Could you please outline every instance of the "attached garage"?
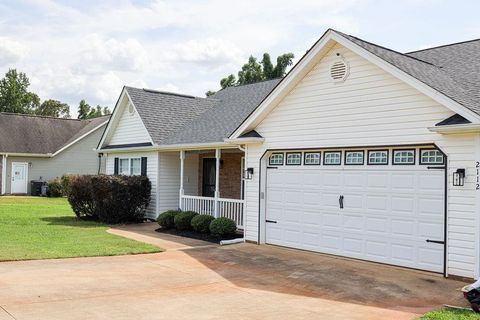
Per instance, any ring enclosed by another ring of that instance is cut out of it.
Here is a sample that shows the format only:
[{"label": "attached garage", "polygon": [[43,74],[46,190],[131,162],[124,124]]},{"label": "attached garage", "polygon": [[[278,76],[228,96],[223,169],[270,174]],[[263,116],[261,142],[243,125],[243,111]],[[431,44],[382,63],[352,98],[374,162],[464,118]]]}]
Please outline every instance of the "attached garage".
[{"label": "attached garage", "polygon": [[[255,136],[257,140],[244,143],[246,167],[253,175],[246,181],[245,240],[261,244],[270,244],[330,254],[464,277],[478,278],[480,274],[480,103],[467,86],[480,80],[461,68],[465,65],[480,65],[479,40],[405,54],[329,29],[228,139],[231,143],[241,144],[243,137]],[[462,78],[467,74],[475,79]]]},{"label": "attached garage", "polygon": [[375,149],[276,151],[271,154],[266,176],[266,243],[420,269],[443,273],[444,257],[445,183],[445,168],[443,155],[437,149],[411,147],[399,149],[391,148]]}]

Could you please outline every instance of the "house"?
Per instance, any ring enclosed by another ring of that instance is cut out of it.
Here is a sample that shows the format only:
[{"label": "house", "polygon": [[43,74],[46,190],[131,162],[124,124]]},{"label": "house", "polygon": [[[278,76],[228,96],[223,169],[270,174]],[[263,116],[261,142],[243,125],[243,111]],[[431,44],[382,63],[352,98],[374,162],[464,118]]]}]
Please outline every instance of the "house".
[{"label": "house", "polygon": [[233,218],[244,231],[246,241],[262,244],[266,243],[441,273],[446,276],[479,277],[480,205],[479,169],[480,149],[480,39],[407,53],[400,53],[340,32],[329,29],[283,79],[223,89],[211,97],[204,98],[124,87],[97,151],[105,154],[107,174],[145,174],[153,181],[152,202],[148,214],[152,219],[164,210],[177,208]]},{"label": "house", "polygon": [[66,119],[8,113],[0,113],[0,168],[1,194],[31,194],[31,180],[49,181],[66,174],[96,174],[99,169],[99,161],[98,154],[94,151],[108,120],[108,116],[89,120]]}]

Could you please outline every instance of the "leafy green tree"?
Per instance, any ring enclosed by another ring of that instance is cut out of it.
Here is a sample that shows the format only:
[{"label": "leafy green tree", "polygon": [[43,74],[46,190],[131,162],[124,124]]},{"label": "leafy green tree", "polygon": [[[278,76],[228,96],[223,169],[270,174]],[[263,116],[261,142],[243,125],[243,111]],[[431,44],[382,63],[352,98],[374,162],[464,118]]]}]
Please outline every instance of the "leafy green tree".
[{"label": "leafy green tree", "polygon": [[[244,64],[238,74],[238,79],[232,74],[220,80],[220,85],[222,89],[233,86],[254,83],[264,80],[268,80],[283,77],[286,75],[287,68],[293,64],[294,54],[292,53],[286,53],[277,57],[276,65],[274,66],[268,53],[264,53],[260,64],[254,56],[250,56],[246,64]],[[207,98],[216,92],[210,90],[206,92]]]},{"label": "leafy green tree", "polygon": [[36,94],[27,90],[30,84],[28,77],[23,72],[19,72],[15,69],[9,69],[4,78],[0,79],[0,112],[5,112],[29,114],[34,112],[34,111],[40,104],[40,100],[37,94]]},{"label": "leafy green tree", "polygon": [[205,93],[206,97],[208,97],[213,96],[216,92],[216,91],[209,90]]},{"label": "leafy green tree", "polygon": [[37,115],[47,116],[61,118],[70,118],[70,108],[68,104],[64,103],[61,102],[57,100],[49,99],[50,100],[46,100],[33,112]]},{"label": "leafy green tree", "polygon": [[109,108],[98,105],[95,107],[91,107],[86,101],[82,99],[79,104],[78,111],[78,119],[90,119],[102,116],[111,114],[111,112]]}]

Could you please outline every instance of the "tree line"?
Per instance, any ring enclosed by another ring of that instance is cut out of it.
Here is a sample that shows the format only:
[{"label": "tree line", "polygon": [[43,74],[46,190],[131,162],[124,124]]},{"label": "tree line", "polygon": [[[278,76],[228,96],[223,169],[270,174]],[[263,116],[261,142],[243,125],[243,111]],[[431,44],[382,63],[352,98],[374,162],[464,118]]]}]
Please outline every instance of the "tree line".
[{"label": "tree line", "polygon": [[[66,103],[52,99],[47,99],[42,102],[40,98],[36,93],[29,91],[30,81],[26,74],[15,69],[10,69],[0,81],[0,112],[18,113],[61,118],[71,118],[70,111],[70,106]],[[79,104],[77,119],[88,119],[111,114],[110,108],[98,105],[95,107],[90,106],[85,100],[81,100]]]}]

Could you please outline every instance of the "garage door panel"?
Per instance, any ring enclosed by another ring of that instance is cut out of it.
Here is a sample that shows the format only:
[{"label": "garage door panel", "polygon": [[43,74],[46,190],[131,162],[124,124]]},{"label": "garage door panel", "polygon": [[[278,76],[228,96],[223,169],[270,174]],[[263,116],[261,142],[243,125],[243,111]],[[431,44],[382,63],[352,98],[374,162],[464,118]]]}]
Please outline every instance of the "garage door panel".
[{"label": "garage door panel", "polygon": [[[444,231],[444,170],[428,170],[426,166],[415,165],[349,166],[343,164],[340,166],[279,166],[277,170],[267,170],[266,215],[267,219],[278,223],[267,223],[266,234],[267,243],[391,264],[440,272],[443,270],[443,244],[426,242],[427,239],[442,241]],[[340,208],[339,198],[343,194],[343,209]]]}]

